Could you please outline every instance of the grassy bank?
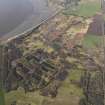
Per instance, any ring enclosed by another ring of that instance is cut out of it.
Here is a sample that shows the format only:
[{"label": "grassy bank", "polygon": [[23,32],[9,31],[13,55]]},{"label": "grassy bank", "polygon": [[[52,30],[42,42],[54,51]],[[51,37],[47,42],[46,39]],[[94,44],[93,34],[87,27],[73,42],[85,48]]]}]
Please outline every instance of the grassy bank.
[{"label": "grassy bank", "polygon": [[85,36],[83,42],[83,46],[86,47],[90,47],[90,48],[94,47],[98,45],[101,45],[102,41],[102,38],[103,37],[94,35],[88,34],[86,35]]},{"label": "grassy bank", "polygon": [[0,105],[5,105],[4,92],[1,88],[0,91]]}]

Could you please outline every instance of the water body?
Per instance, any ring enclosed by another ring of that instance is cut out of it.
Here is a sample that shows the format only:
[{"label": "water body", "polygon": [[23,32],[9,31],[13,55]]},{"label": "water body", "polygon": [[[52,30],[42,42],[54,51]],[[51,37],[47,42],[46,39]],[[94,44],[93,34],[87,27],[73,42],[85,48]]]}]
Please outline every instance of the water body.
[{"label": "water body", "polygon": [[45,0],[0,0],[0,37],[2,37],[8,34],[8,33],[13,34],[18,34],[22,33],[22,32],[36,24],[38,24],[38,22],[40,22],[49,16],[50,10],[46,5],[46,4]]}]

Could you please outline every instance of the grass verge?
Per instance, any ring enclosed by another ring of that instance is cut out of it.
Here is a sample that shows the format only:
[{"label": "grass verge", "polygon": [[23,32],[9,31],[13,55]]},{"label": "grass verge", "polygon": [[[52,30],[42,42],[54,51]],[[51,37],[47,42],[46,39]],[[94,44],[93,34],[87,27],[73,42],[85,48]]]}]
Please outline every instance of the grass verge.
[{"label": "grass verge", "polygon": [[98,45],[101,45],[102,41],[102,36],[99,36],[88,34],[86,35],[85,36],[83,42],[83,46],[85,47],[92,48]]}]

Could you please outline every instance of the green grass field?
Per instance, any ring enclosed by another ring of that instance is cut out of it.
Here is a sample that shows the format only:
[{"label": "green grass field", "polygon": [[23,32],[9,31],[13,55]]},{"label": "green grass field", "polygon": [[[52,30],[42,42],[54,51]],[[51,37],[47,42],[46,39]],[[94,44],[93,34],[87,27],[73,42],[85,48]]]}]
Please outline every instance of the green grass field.
[{"label": "green grass field", "polygon": [[5,105],[4,92],[4,91],[0,89],[0,105]]},{"label": "green grass field", "polygon": [[82,3],[77,6],[75,10],[71,11],[71,8],[69,8],[66,10],[65,10],[64,14],[67,15],[72,15],[70,14],[74,15],[72,14],[85,17],[90,17],[94,15],[101,10],[100,3],[98,1],[94,2],[89,2],[91,1],[87,2],[89,1]]},{"label": "green grass field", "polygon": [[87,35],[89,34],[85,35],[83,42],[83,46],[86,47],[91,47],[89,48],[94,47],[97,45],[101,45],[102,41],[102,37],[101,36],[91,35]]},{"label": "green grass field", "polygon": [[6,105],[11,105],[12,102],[17,101],[18,105],[30,105],[28,104],[35,105],[43,105],[41,104],[43,100],[43,96],[40,95],[39,92],[33,92],[25,93],[24,89],[19,89],[15,91],[12,91],[8,93],[5,95],[6,99]]}]

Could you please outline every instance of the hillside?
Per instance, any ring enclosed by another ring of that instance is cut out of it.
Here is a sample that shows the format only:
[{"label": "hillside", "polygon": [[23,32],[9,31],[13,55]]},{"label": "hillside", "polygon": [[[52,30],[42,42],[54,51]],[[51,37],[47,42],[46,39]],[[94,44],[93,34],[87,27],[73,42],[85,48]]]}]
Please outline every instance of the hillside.
[{"label": "hillside", "polygon": [[[81,1],[77,8],[72,11],[71,12],[71,8],[67,8],[48,21],[44,23],[40,26],[27,36],[19,37],[11,41],[4,45],[3,56],[5,63],[3,63],[4,70],[4,78],[3,76],[4,81],[5,93],[6,105],[84,105],[88,102],[88,105],[103,105],[103,97],[102,85],[102,80],[99,78],[98,80],[98,75],[102,76],[101,72],[103,68],[103,50],[101,44],[102,35],[96,35],[90,32],[89,29],[94,20],[93,17],[100,13],[99,1],[90,0],[88,1]],[[99,99],[98,104],[95,103],[97,99]],[[87,99],[87,96],[91,97]]]}]

